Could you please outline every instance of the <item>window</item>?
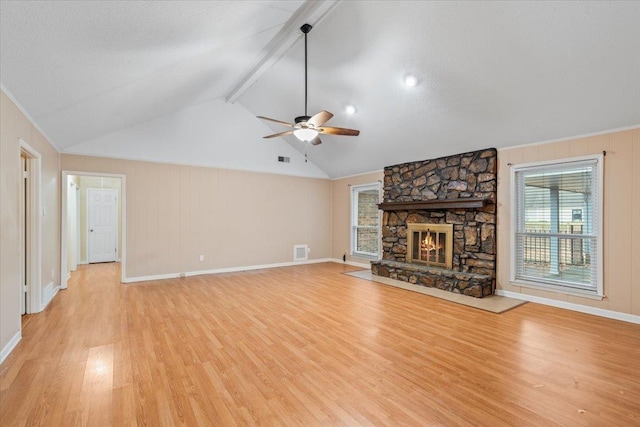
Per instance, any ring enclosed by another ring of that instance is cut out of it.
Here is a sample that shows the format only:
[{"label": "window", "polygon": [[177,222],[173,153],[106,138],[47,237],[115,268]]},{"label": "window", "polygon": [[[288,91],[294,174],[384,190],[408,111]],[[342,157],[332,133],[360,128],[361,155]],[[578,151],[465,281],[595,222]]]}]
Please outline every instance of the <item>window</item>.
[{"label": "window", "polygon": [[602,169],[603,155],[560,161],[514,166],[512,172],[512,257],[511,280],[520,284],[546,288],[567,293],[591,294],[602,297]]},{"label": "window", "polygon": [[377,205],[380,199],[380,185],[376,183],[367,185],[353,186],[351,188],[351,253],[352,255],[370,257],[379,257],[380,237],[380,226],[379,213]]}]

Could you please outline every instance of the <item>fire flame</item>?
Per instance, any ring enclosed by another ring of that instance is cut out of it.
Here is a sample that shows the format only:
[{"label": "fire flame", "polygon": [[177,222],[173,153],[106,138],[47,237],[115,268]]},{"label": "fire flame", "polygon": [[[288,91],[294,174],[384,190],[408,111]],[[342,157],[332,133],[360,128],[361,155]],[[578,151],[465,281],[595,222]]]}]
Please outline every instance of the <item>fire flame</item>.
[{"label": "fire flame", "polygon": [[435,241],[432,234],[428,233],[425,237],[421,244],[421,247],[422,251],[434,251],[437,249],[442,249],[442,244],[438,246],[436,246]]},{"label": "fire flame", "polygon": [[436,245],[435,233],[427,232],[424,238],[421,242],[421,254],[420,259],[427,261],[435,262],[440,263],[445,263],[445,258],[444,251],[445,243],[444,239],[439,239]]}]

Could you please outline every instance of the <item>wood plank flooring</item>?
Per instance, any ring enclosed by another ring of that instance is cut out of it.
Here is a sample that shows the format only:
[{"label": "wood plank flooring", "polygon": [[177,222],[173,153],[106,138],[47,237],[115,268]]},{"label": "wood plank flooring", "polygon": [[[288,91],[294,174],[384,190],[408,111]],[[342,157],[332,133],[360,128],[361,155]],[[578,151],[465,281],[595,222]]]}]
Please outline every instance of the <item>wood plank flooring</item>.
[{"label": "wood plank flooring", "polygon": [[0,368],[0,425],[99,426],[232,426],[236,425],[351,426],[443,426],[640,425],[640,326],[530,303],[499,315],[341,274],[353,267],[329,263],[220,275],[212,275],[125,285],[120,284],[118,264],[84,265],[43,313],[25,318],[22,341]]}]

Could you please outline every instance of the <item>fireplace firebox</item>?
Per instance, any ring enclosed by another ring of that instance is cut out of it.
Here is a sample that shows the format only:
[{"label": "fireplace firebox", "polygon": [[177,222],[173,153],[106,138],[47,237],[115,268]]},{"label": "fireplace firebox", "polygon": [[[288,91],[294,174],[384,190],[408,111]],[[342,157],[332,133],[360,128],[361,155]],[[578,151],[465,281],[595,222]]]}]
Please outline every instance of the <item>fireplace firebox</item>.
[{"label": "fireplace firebox", "polygon": [[407,241],[408,245],[407,258],[407,262],[413,262],[438,267],[452,269],[453,247],[453,224],[437,224],[407,223]]}]

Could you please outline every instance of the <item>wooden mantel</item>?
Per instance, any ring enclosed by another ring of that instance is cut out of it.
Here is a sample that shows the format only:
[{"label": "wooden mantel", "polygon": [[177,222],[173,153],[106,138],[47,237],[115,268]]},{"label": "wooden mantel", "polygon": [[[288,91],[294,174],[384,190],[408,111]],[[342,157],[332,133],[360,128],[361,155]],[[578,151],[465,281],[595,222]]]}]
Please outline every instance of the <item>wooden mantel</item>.
[{"label": "wooden mantel", "polygon": [[459,198],[457,199],[441,199],[421,201],[384,202],[377,205],[380,210],[387,211],[410,210],[431,210],[454,209],[469,209],[482,208],[493,202],[487,198]]}]

